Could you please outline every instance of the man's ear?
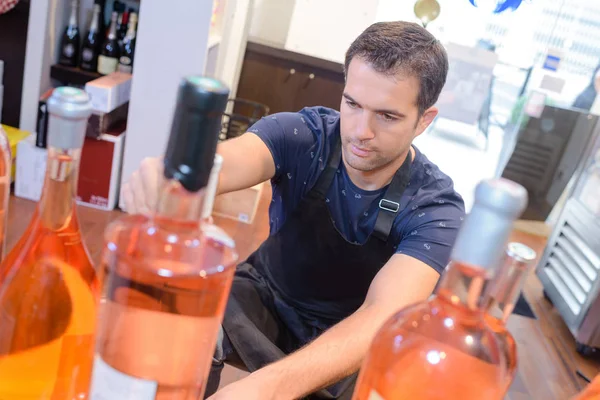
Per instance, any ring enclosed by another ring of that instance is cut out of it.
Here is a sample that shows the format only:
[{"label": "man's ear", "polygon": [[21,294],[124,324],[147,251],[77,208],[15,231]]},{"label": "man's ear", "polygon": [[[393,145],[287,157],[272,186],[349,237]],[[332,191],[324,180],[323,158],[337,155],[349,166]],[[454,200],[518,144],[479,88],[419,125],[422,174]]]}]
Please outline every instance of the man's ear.
[{"label": "man's ear", "polygon": [[431,107],[426,110],[422,115],[418,121],[416,129],[415,136],[416,137],[423,133],[426,129],[433,121],[438,114],[438,109],[435,107]]}]

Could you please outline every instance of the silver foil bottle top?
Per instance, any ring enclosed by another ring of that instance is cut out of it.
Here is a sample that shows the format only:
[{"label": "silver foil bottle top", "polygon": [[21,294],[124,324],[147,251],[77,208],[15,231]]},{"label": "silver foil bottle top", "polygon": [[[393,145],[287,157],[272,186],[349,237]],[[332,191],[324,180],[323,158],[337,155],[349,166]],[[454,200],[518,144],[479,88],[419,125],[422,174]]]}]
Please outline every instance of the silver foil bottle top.
[{"label": "silver foil bottle top", "polygon": [[88,94],[84,91],[80,89],[69,87],[59,87],[54,90],[47,102],[49,115],[48,136],[48,146],[53,147],[67,149],[82,148],[88,120],[92,112],[91,102]]},{"label": "silver foil bottle top", "polygon": [[506,249],[507,241],[512,230],[514,221],[521,215],[527,204],[528,198],[526,188],[514,182],[503,178],[486,180],[479,183],[475,191],[475,200],[471,211],[467,216],[460,229],[451,256],[451,260],[490,269],[497,267],[501,261]]}]

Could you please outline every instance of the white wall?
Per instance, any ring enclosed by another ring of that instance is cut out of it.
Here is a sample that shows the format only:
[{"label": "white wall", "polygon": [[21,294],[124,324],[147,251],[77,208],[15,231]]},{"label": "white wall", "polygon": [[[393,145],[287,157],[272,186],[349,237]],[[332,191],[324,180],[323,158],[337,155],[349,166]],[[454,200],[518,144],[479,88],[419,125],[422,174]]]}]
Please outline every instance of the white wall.
[{"label": "white wall", "polygon": [[[254,0],[250,30],[248,35],[250,40],[277,47],[284,47],[290,26],[296,0]],[[332,0],[324,0],[325,3]]]},{"label": "white wall", "polygon": [[170,131],[178,86],[184,76],[191,74],[202,74],[205,66],[209,31],[213,4],[212,0],[177,0],[177,7],[166,6],[163,0],[145,0],[140,3],[140,13],[132,87],[122,173],[122,180],[127,181],[132,172],[137,169],[144,157],[161,155],[164,151]]},{"label": "white wall", "polygon": [[255,0],[228,0],[225,6],[223,21],[223,34],[215,69],[216,76],[224,82],[231,90],[231,97],[235,97],[240,74],[251,24]]},{"label": "white wall", "polygon": [[366,28],[374,22],[377,12],[378,0],[297,0],[295,5],[285,47],[290,50],[299,52],[320,58],[342,63],[347,49],[354,39]]}]

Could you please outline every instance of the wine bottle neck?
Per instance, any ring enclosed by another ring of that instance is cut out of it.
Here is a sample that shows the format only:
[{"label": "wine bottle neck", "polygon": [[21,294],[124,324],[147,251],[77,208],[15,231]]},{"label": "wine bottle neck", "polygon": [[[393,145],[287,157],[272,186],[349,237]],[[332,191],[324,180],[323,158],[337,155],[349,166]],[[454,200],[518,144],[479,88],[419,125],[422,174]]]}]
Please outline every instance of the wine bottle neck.
[{"label": "wine bottle neck", "polygon": [[186,226],[198,226],[201,216],[205,195],[205,190],[203,189],[197,192],[189,192],[176,180],[166,180],[160,189],[159,198],[155,215],[156,219],[164,222]]},{"label": "wine bottle neck", "polygon": [[135,38],[136,34],[136,21],[132,19],[131,19],[129,23],[128,30],[126,34],[127,39],[131,39]]},{"label": "wine bottle neck", "polygon": [[490,281],[491,275],[490,270],[455,261],[449,264],[439,284],[437,291],[437,296],[457,306],[472,312],[479,312],[483,310],[483,296]]},{"label": "wine bottle neck", "polygon": [[89,30],[92,34],[98,31],[99,29],[100,9],[99,7],[95,7],[94,10]]},{"label": "wine bottle neck", "polygon": [[73,2],[71,6],[71,11],[69,21],[69,27],[74,28],[72,27],[77,27],[78,23],[78,6],[77,2]]},{"label": "wine bottle neck", "polygon": [[116,39],[117,25],[117,17],[114,13],[111,19],[111,23],[108,37],[111,39]]},{"label": "wine bottle neck", "polygon": [[512,314],[515,306],[528,275],[529,267],[530,263],[507,256],[504,261],[498,269],[491,283],[486,290],[484,302],[487,314],[505,323]]},{"label": "wine bottle neck", "polygon": [[56,230],[63,228],[69,223],[73,215],[77,193],[77,186],[80,161],[81,149],[61,149],[51,146],[48,150],[48,156],[44,186],[38,208],[41,218],[46,226],[51,229]]}]

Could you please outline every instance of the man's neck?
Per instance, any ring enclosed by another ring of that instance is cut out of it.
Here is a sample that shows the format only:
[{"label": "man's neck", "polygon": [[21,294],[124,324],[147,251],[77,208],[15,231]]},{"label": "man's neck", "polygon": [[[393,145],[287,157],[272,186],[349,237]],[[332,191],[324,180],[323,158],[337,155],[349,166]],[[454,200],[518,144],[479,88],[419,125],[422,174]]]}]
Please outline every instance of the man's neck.
[{"label": "man's neck", "polygon": [[[363,190],[372,191],[380,189],[389,184],[397,171],[405,161],[407,153],[403,154],[398,159],[391,163],[378,169],[366,172],[357,170],[348,165],[343,155],[342,158],[348,174],[353,184]],[[412,161],[415,157],[415,152],[412,146],[409,149]]]}]

